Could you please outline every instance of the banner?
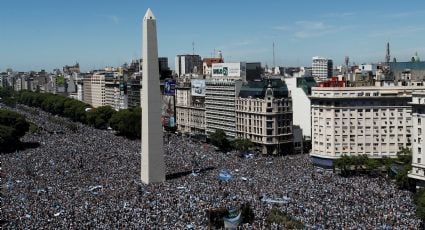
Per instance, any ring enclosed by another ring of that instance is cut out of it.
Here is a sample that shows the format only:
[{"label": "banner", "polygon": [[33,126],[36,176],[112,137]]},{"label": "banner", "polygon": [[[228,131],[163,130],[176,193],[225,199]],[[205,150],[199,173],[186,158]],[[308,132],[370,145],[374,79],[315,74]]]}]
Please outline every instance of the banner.
[{"label": "banner", "polygon": [[193,79],[191,82],[191,92],[192,96],[206,97],[205,96],[205,88],[206,90],[205,80],[197,79]]},{"label": "banner", "polygon": [[175,95],[175,89],[176,81],[171,79],[167,79],[166,81],[165,79],[164,86],[164,90],[163,94],[166,95]]}]

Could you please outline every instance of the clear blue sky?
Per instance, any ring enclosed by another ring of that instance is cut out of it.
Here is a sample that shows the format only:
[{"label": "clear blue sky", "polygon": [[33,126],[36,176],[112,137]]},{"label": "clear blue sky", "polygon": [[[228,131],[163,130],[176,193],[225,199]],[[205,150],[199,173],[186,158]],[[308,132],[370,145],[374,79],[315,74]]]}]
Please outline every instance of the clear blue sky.
[{"label": "clear blue sky", "polygon": [[170,67],[174,68],[174,58],[176,54],[192,53],[192,42],[195,42],[195,52],[203,57],[210,57],[214,50],[221,50],[226,61],[260,61],[264,64],[273,64],[272,43],[276,45],[276,64],[283,66],[310,65],[312,56],[325,56],[333,59],[336,64],[342,64],[345,56],[350,56],[350,60],[357,63],[383,61],[386,41],[390,41],[392,54],[400,61],[410,59],[416,50],[425,61],[425,0],[397,1],[374,1],[368,0],[346,1],[328,0],[324,1],[238,0],[193,1],[185,0],[61,0],[0,0],[0,72],[9,67],[21,71],[60,68],[64,65],[79,62],[83,70],[108,66],[118,66],[141,55],[141,20],[149,6],[157,18],[159,49],[159,55],[169,57]]}]

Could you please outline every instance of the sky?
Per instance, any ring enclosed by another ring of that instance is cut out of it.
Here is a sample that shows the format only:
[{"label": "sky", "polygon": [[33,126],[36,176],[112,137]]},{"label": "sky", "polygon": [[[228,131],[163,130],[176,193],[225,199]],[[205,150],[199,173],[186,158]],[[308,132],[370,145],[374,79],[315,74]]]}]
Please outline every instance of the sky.
[{"label": "sky", "polygon": [[333,59],[336,65],[344,63],[344,56],[349,56],[352,63],[359,63],[379,62],[384,60],[386,43],[390,42],[392,57],[396,57],[398,61],[407,61],[417,52],[425,61],[425,0],[397,1],[393,0],[377,1],[298,0],[294,1],[272,0],[218,0],[212,1],[190,0],[0,0],[0,72],[10,68],[19,71],[39,70],[44,69],[49,71],[79,62],[83,71],[102,68],[106,66],[119,66],[141,56],[142,20],[147,8],[151,8],[157,19],[157,23],[159,56],[169,57],[169,66],[174,70],[174,57],[178,54],[192,54],[193,50],[202,57],[210,57],[220,49],[226,62],[261,62],[263,66],[273,64],[273,42],[275,45],[275,64],[281,66],[310,66],[312,56],[323,56]]}]

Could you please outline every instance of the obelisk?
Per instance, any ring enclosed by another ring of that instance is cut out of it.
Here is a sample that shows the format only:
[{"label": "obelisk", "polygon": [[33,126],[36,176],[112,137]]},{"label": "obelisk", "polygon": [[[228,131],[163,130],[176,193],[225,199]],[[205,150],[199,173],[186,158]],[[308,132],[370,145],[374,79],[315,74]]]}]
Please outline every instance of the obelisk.
[{"label": "obelisk", "polygon": [[156,183],[165,181],[165,167],[163,151],[163,134],[161,120],[161,100],[159,76],[158,51],[157,42],[156,19],[151,10],[148,9],[143,19],[143,68],[141,98],[142,115],[141,156],[141,179],[145,184]]}]

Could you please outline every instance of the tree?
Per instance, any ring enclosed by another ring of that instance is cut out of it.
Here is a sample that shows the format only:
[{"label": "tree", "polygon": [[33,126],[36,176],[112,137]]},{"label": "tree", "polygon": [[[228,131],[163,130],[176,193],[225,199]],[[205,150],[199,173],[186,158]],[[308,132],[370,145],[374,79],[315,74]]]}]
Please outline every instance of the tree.
[{"label": "tree", "polygon": [[375,171],[376,170],[380,167],[380,163],[375,159],[368,159],[366,163],[366,168],[371,171]]},{"label": "tree", "polygon": [[230,146],[230,143],[225,132],[223,130],[217,129],[216,129],[214,133],[210,135],[210,139],[212,144],[219,148],[221,150],[228,150]]},{"label": "tree", "polygon": [[420,188],[414,195],[414,201],[416,205],[416,214],[418,218],[424,222],[425,220],[425,188]]},{"label": "tree", "polygon": [[343,155],[343,156],[335,160],[334,163],[335,168],[340,169],[342,174],[345,175],[347,175],[350,168],[352,164],[352,160],[349,156],[345,155]]},{"label": "tree", "polygon": [[411,188],[414,184],[414,183],[408,176],[409,171],[412,169],[411,162],[412,164],[412,157],[411,150],[407,148],[402,148],[397,154],[397,163],[399,166],[399,170],[395,176],[396,182],[399,188],[403,189],[407,189]]},{"label": "tree", "polygon": [[412,157],[411,150],[408,148],[402,148],[397,154],[397,158],[400,163],[405,164],[409,164],[409,166],[412,162]]},{"label": "tree", "polygon": [[141,109],[142,108],[138,107],[136,108],[125,110],[121,110],[117,112],[112,115],[109,121],[109,123],[112,129],[116,130],[119,134],[125,136],[129,138],[140,138],[141,134]]},{"label": "tree", "polygon": [[250,148],[254,146],[254,144],[248,139],[236,139],[233,143],[234,148],[239,151],[241,152],[245,152],[249,150]]},{"label": "tree", "polygon": [[8,110],[0,109],[0,152],[14,147],[19,143],[19,139],[29,130],[29,123],[25,119],[25,118],[17,113]]},{"label": "tree", "polygon": [[110,106],[102,106],[95,109],[90,110],[87,114],[87,123],[94,126],[96,128],[101,129],[105,129],[108,127],[109,121],[114,113],[117,112]]},{"label": "tree", "polygon": [[9,110],[1,109],[0,110],[0,125],[2,125],[10,127],[14,129],[16,134],[16,136],[21,137],[29,130],[29,124],[25,119],[24,117],[17,113]]},{"label": "tree", "polygon": [[4,151],[4,150],[8,149],[18,143],[18,137],[16,134],[16,130],[11,127],[3,125],[0,124],[0,152]]}]

